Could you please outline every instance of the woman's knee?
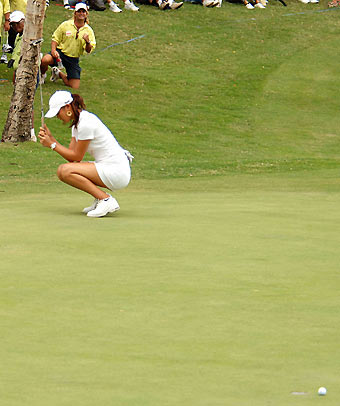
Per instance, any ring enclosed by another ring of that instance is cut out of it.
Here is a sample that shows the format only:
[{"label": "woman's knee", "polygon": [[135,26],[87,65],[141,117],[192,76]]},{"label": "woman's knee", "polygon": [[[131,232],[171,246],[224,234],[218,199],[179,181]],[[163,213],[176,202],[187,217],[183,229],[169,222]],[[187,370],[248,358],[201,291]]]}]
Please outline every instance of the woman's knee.
[{"label": "woman's knee", "polygon": [[70,171],[68,167],[68,164],[63,164],[59,166],[57,170],[57,174],[58,178],[62,181],[65,181],[70,173]]}]

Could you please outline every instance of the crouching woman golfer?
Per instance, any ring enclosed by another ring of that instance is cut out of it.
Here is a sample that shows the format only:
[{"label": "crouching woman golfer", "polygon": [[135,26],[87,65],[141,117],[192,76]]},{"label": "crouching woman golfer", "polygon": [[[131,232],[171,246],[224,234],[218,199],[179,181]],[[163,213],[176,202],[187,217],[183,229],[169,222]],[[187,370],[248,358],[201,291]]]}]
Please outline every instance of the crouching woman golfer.
[{"label": "crouching woman golfer", "polygon": [[[59,178],[63,182],[88,193],[95,198],[94,203],[82,211],[90,217],[102,217],[109,213],[119,210],[118,202],[109,194],[100,189],[101,187],[113,190],[122,189],[128,185],[131,177],[130,163],[133,157],[130,153],[122,148],[109,130],[97,116],[85,110],[85,105],[81,96],[65,91],[56,91],[49,100],[49,110],[44,117],[51,118],[56,116],[65,124],[69,123],[72,128],[72,138],[68,148],[62,145],[55,139],[46,125],[40,128],[39,136],[41,144],[55,151],[69,162],[59,166],[57,173]],[[94,158],[95,162],[81,162],[86,152],[90,153]]]}]

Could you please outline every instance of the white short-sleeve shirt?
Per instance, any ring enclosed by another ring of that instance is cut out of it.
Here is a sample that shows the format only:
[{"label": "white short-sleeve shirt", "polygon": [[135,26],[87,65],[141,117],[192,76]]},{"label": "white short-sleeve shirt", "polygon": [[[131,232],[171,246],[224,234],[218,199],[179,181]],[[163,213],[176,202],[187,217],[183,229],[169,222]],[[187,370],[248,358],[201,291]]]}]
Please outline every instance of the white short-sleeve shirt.
[{"label": "white short-sleeve shirt", "polygon": [[117,164],[122,163],[126,164],[127,158],[122,147],[119,144],[111,132],[96,115],[85,110],[81,111],[77,128],[72,127],[72,136],[77,140],[91,140],[87,152],[93,156],[96,162],[101,163]]}]

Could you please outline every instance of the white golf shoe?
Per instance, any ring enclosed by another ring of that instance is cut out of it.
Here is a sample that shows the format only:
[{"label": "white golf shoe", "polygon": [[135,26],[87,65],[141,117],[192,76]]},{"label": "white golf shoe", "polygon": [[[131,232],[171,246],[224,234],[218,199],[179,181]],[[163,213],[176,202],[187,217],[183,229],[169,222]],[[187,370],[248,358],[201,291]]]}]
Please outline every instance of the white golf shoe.
[{"label": "white golf shoe", "polygon": [[124,7],[126,10],[133,11],[139,11],[139,8],[136,6],[135,5],[131,0],[127,0],[124,5]]},{"label": "white golf shoe", "polygon": [[50,81],[54,82],[58,80],[60,77],[59,75],[60,71],[57,67],[53,67],[52,69],[51,78],[50,76]]},{"label": "white golf shoe", "polygon": [[40,79],[41,81],[42,86],[44,83],[45,85],[46,76],[47,78],[47,73],[43,73],[45,74],[42,74]]},{"label": "white golf shoe", "polygon": [[174,10],[179,8],[183,6],[183,2],[177,2],[173,0],[170,0],[169,3],[169,5],[170,9]]},{"label": "white golf shoe", "polygon": [[160,0],[158,3],[159,8],[162,10],[168,9],[170,8],[170,4],[169,0]]},{"label": "white golf shoe", "polygon": [[8,44],[4,44],[2,48],[3,52],[6,53],[11,53],[13,51],[13,47]]},{"label": "white golf shoe", "polygon": [[6,54],[2,54],[0,59],[0,63],[7,64],[8,62],[7,56]]},{"label": "white golf shoe", "polygon": [[217,0],[203,0],[202,4],[204,7],[213,8],[211,7],[216,7],[219,3],[219,1]]},{"label": "white golf shoe", "polygon": [[110,198],[99,200],[98,201],[95,209],[88,211],[87,216],[90,217],[102,217],[108,214],[119,210],[120,208],[118,203],[116,199],[114,199],[110,194],[109,197]]},{"label": "white golf shoe", "polygon": [[123,11],[117,6],[117,5],[114,1],[111,1],[109,4],[109,8],[112,12],[119,13]]},{"label": "white golf shoe", "polygon": [[83,209],[82,212],[86,214],[91,211],[95,209],[96,208],[99,201],[98,199],[94,199],[94,201],[92,205]]}]

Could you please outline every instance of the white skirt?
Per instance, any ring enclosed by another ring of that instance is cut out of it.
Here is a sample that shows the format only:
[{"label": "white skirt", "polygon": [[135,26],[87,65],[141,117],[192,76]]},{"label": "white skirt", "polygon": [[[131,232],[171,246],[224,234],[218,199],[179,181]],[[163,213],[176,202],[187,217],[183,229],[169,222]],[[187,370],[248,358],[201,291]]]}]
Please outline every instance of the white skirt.
[{"label": "white skirt", "polygon": [[118,164],[111,163],[100,163],[94,162],[97,171],[100,178],[107,188],[111,190],[117,190],[121,189],[125,187],[129,184],[131,177],[131,171],[128,159],[126,159],[126,162]]}]

